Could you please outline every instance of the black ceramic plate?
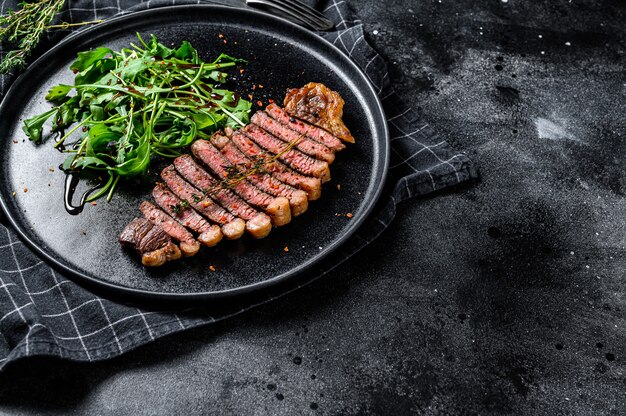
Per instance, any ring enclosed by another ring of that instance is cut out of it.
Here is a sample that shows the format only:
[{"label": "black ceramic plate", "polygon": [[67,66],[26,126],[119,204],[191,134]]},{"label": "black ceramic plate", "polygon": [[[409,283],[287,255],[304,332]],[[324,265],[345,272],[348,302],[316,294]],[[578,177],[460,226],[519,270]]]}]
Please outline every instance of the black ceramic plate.
[{"label": "black ceramic plate", "polygon": [[[216,6],[182,6],[154,9],[114,19],[65,40],[36,61],[13,85],[0,107],[0,202],[10,224],[30,247],[54,267],[77,281],[129,295],[165,299],[213,299],[250,293],[293,279],[335,250],[357,229],[372,208],[383,186],[388,158],[388,136],[384,114],[375,93],[361,71],[340,51],[316,35],[286,21],[259,12]],[[157,177],[155,173],[143,183],[127,183],[119,188],[110,204],[99,200],[96,206],[88,205],[80,215],[72,216],[65,211],[62,198],[64,175],[58,168],[64,157],[48,143],[38,146],[27,140],[21,129],[23,120],[50,108],[44,97],[50,87],[59,83],[73,83],[73,75],[68,68],[77,52],[102,45],[118,49],[136,40],[136,31],[146,39],[153,33],[166,45],[178,45],[183,40],[189,40],[208,61],[223,52],[249,60],[244,76],[234,71],[232,83],[246,96],[254,83],[264,85],[254,91],[254,100],[282,102],[286,87],[299,87],[310,81],[321,82],[340,93],[346,101],[344,120],[358,141],[339,154],[331,168],[332,180],[324,186],[322,198],[310,204],[308,212],[282,227],[274,229],[268,238],[256,241],[247,236],[237,241],[222,242],[216,249],[202,249],[198,255],[155,269],[143,268],[137,256],[122,249],[117,241],[118,234],[133,217],[139,216],[138,205],[142,199],[150,199],[150,191]],[[352,219],[341,214],[352,213]]]}]

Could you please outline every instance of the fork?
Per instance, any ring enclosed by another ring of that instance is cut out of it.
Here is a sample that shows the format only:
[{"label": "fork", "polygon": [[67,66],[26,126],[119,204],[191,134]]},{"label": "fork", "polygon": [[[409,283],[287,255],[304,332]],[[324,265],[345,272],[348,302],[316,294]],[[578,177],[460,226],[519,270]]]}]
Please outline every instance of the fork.
[{"label": "fork", "polygon": [[311,7],[296,0],[246,0],[246,5],[255,6],[263,6],[275,9],[281,12],[314,30],[321,31],[325,31],[333,29],[335,27],[334,23],[319,12]]}]

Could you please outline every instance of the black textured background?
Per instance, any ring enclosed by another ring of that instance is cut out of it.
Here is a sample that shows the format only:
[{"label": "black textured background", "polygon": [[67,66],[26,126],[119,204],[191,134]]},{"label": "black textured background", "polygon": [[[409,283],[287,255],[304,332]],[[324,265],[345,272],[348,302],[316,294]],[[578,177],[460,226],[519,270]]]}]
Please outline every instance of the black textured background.
[{"label": "black textured background", "polygon": [[[560,0],[550,2],[449,0],[390,2],[358,1],[369,38],[390,62],[391,76],[403,96],[456,147],[467,151],[480,166],[482,179],[478,184],[403,205],[394,224],[377,241],[326,278],[301,291],[229,321],[166,338],[114,360],[96,364],[78,364],[37,358],[16,363],[0,375],[0,410],[18,414],[203,414],[616,414],[626,414],[625,223],[626,79],[624,68],[626,7],[623,1]],[[415,226],[418,217],[430,218],[427,225]]]}]

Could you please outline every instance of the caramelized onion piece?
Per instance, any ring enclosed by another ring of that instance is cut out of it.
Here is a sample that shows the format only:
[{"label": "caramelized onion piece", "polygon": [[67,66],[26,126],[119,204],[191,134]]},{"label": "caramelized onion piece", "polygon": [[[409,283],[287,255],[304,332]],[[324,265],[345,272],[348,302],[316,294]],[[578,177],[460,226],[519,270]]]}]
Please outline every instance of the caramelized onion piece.
[{"label": "caramelized onion piece", "polygon": [[342,140],[347,142],[354,143],[354,138],[342,120],[344,101],[339,94],[320,83],[311,82],[299,89],[288,89],[284,102],[284,110],[291,115],[323,128],[329,131]]}]

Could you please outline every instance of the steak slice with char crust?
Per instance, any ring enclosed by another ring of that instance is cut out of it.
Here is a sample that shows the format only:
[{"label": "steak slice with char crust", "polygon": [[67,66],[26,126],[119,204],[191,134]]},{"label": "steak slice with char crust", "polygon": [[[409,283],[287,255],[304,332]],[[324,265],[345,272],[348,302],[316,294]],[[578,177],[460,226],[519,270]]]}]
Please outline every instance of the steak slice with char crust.
[{"label": "steak slice with char crust", "polygon": [[279,159],[287,164],[294,169],[306,175],[317,177],[324,183],[330,180],[330,173],[328,163],[312,158],[293,148],[289,149],[288,145],[256,125],[251,124],[239,130],[244,132],[251,140],[261,147],[277,155]]},{"label": "steak slice with char crust", "polygon": [[220,225],[224,236],[229,239],[239,239],[245,230],[245,220],[236,217],[217,204],[208,197],[203,195],[202,191],[197,189],[188,183],[181,177],[177,174],[174,166],[170,165],[161,171],[161,176],[171,191],[201,214]]},{"label": "steak slice with char crust", "polygon": [[[258,189],[248,181],[244,179],[242,180],[232,180],[232,189],[251,205],[257,206],[264,210],[272,219],[272,223],[277,226],[285,225],[291,221],[291,211],[288,200],[283,197],[273,197]],[[217,176],[221,179],[228,180],[229,176],[228,168],[232,166],[228,160],[209,142],[205,140],[197,140],[191,145],[191,149],[194,155],[201,161]]]},{"label": "steak slice with char crust", "polygon": [[146,266],[155,267],[163,265],[165,262],[177,259],[181,257],[181,252],[177,246],[172,242],[170,236],[159,226],[144,218],[134,218],[124,229],[119,237],[119,241],[124,245],[134,248],[142,257],[142,263]]},{"label": "steak slice with char crust", "polygon": [[344,101],[342,97],[336,92],[331,90],[321,83],[310,82],[301,88],[288,89],[283,103],[286,112],[291,115],[300,118],[325,129],[331,132],[337,137],[347,142],[354,143],[355,141],[349,130],[342,121]]},{"label": "steak slice with char crust", "polygon": [[255,238],[262,238],[268,235],[271,230],[272,225],[270,217],[264,213],[256,211],[237,195],[228,189],[221,188],[220,183],[207,172],[206,170],[196,163],[190,155],[182,155],[174,160],[174,165],[177,171],[194,186],[209,193],[211,197],[234,215],[238,216],[246,221],[246,230]]},{"label": "steak slice with char crust", "polygon": [[274,103],[272,103],[266,107],[265,111],[273,118],[283,124],[300,134],[305,134],[310,138],[324,144],[329,148],[335,152],[342,150],[346,147],[341,141],[341,140],[323,128],[308,123],[288,114],[285,110]]},{"label": "steak slice with char crust", "polygon": [[[308,200],[306,191],[296,189],[278,180],[265,171],[265,165],[261,159],[255,163],[260,163],[259,173],[251,173],[246,177],[250,182],[270,195],[286,197],[289,201],[293,217],[303,214],[308,208]],[[241,166],[242,170],[254,168],[255,161],[241,152],[237,146],[226,137],[216,132],[211,138],[211,141],[234,166]]]},{"label": "steak slice with char crust", "polygon": [[142,254],[142,264],[149,267],[157,267],[162,265],[166,262],[178,259],[181,257],[181,252],[178,246],[176,246],[171,240],[167,245],[159,249],[149,252]]},{"label": "steak slice with char crust", "polygon": [[[273,163],[266,165],[266,169],[271,175],[279,180],[292,186],[297,187],[307,192],[309,201],[318,200],[321,196],[321,180],[318,178],[304,175],[287,166],[276,159]],[[241,152],[249,157],[255,158],[268,156],[266,152],[243,133],[224,130],[233,143],[238,147]]]},{"label": "steak slice with char crust", "polygon": [[188,228],[198,234],[197,240],[206,246],[212,247],[218,244],[222,239],[223,235],[219,226],[208,222],[199,214],[190,207],[186,207],[180,210],[174,211],[174,207],[181,206],[181,200],[168,189],[164,183],[157,183],[152,192],[152,196],[159,207],[182,225]]},{"label": "steak slice with char crust", "polygon": [[130,246],[134,248],[138,248],[138,245],[142,238],[153,228],[153,224],[149,221],[142,218],[134,218],[124,229],[121,233],[119,237],[119,242],[125,245]]},{"label": "steak slice with char crust", "polygon": [[173,238],[179,242],[179,248],[184,256],[194,256],[199,250],[200,244],[187,229],[177,222],[171,217],[148,201],[143,201],[139,208],[145,218],[158,225],[168,234]]},{"label": "steak slice with char crust", "polygon": [[325,145],[310,138],[304,133],[299,133],[291,129],[283,124],[272,118],[266,113],[262,111],[257,111],[251,118],[251,122],[257,125],[276,137],[289,144],[294,142],[294,147],[304,153],[316,159],[325,161],[330,165],[335,159],[335,155],[333,151]]}]

